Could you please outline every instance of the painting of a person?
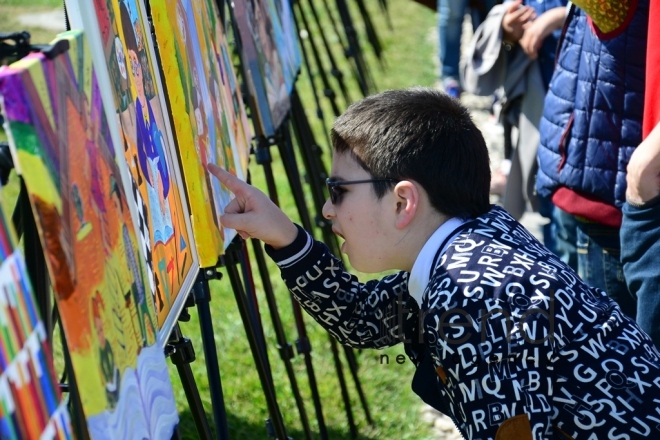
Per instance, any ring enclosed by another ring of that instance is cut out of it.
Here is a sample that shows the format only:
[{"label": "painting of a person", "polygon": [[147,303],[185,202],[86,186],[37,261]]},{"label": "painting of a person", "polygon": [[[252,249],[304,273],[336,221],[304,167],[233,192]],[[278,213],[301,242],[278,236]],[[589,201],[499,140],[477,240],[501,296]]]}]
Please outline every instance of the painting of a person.
[{"label": "painting of a person", "polygon": [[164,139],[161,131],[157,124],[155,116],[150,103],[145,93],[145,84],[143,78],[143,69],[149,67],[141,65],[136,37],[131,18],[125,3],[123,1],[120,5],[122,27],[137,96],[135,100],[138,161],[143,176],[146,181],[149,204],[150,222],[155,243],[161,242],[166,243],[173,237],[174,233],[169,203],[170,183],[170,174],[164,149]]}]

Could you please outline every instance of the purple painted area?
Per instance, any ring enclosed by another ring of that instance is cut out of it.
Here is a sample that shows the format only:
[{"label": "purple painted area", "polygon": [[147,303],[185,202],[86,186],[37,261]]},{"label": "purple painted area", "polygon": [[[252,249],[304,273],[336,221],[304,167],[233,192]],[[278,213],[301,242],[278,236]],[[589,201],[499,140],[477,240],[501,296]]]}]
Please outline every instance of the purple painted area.
[{"label": "purple painted area", "polygon": [[24,87],[21,75],[16,74],[16,70],[7,68],[0,72],[0,95],[4,96],[5,106],[4,104],[7,119],[13,121],[27,123],[31,122],[30,110],[26,104],[28,102],[25,98],[24,93]]}]

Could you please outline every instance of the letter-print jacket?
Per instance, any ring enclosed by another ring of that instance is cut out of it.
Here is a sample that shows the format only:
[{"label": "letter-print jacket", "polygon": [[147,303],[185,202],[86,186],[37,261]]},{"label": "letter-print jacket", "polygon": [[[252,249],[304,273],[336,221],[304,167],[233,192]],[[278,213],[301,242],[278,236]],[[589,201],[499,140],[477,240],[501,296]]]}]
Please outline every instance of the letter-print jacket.
[{"label": "letter-print jacket", "polygon": [[288,288],[308,313],[342,343],[358,348],[383,348],[403,341],[409,356],[417,366],[412,388],[426,401],[452,418],[464,437],[472,439],[545,439],[660,438],[660,355],[646,334],[601,290],[586,286],[576,274],[543,246],[504,210],[495,206],[486,214],[466,223],[437,259],[419,309],[408,293],[408,273],[401,272],[362,284],[345,270],[324,244],[315,241],[301,229],[294,244],[280,250],[265,248],[278,265]]}]

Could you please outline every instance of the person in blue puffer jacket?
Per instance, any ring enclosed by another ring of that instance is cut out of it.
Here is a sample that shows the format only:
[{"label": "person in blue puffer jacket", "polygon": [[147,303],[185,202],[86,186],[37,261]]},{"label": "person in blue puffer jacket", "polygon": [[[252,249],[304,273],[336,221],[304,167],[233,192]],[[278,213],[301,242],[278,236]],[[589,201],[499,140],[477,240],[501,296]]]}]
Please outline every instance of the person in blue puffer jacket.
[{"label": "person in blue puffer jacket", "polygon": [[626,185],[626,167],[632,153],[642,139],[641,127],[644,99],[649,0],[602,1],[576,0],[569,11],[562,35],[555,69],[545,101],[543,116],[540,124],[541,142],[538,154],[539,166],[537,189],[540,196],[550,196],[557,207],[555,219],[560,227],[569,231],[574,223],[575,238],[557,236],[558,240],[568,240],[567,246],[578,246],[578,273],[589,285],[603,289],[617,302],[628,316],[636,317],[636,302],[626,286],[620,261],[619,232],[622,218],[621,207],[625,201]]}]

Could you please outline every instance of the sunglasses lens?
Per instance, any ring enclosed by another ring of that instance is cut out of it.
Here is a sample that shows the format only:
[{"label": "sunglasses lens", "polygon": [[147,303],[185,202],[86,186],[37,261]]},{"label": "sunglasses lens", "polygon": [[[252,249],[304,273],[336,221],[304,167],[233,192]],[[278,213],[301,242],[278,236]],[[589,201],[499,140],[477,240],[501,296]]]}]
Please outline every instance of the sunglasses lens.
[{"label": "sunglasses lens", "polygon": [[334,182],[327,181],[326,183],[331,203],[335,205],[338,201],[339,197],[338,191],[337,193],[336,188]]}]

